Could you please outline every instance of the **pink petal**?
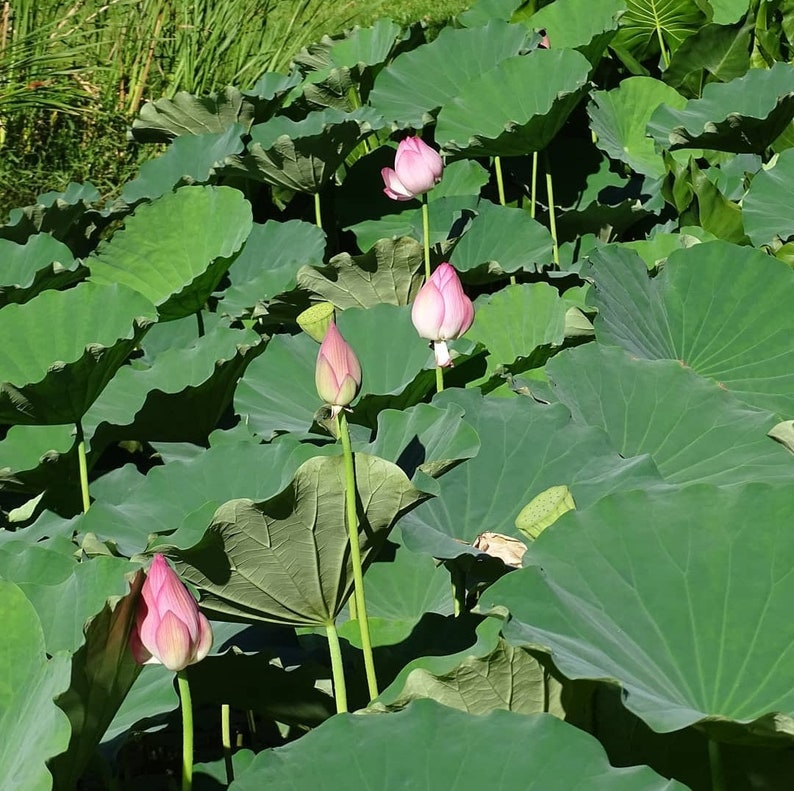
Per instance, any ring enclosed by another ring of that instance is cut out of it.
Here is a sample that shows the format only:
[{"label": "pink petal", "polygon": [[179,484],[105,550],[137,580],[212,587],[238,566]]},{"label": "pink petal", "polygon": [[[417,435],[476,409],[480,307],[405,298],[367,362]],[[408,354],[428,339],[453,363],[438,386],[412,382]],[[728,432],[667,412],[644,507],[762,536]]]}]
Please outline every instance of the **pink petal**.
[{"label": "pink petal", "polygon": [[153,652],[163,665],[173,671],[183,670],[191,661],[193,653],[193,645],[188,627],[173,612],[167,612],[160,623],[156,634],[157,650]]},{"label": "pink petal", "polygon": [[195,655],[194,662],[198,662],[204,659],[211,649],[213,642],[213,634],[209,622],[203,613],[199,613],[198,623],[199,627],[199,631],[198,642],[195,647],[194,651]]},{"label": "pink petal", "polygon": [[420,337],[430,340],[438,340],[440,337],[438,333],[444,320],[445,305],[442,295],[431,277],[420,290],[413,303],[411,317],[414,325]]},{"label": "pink petal", "polygon": [[345,406],[351,402],[357,393],[361,383],[361,368],[357,357],[339,332],[334,322],[331,322],[319,350],[315,372],[315,381],[319,397],[329,404]]},{"label": "pink petal", "polygon": [[395,171],[390,168],[384,168],[380,171],[385,185],[384,192],[388,197],[394,200],[405,201],[413,199],[415,197],[400,181]]},{"label": "pink petal", "polygon": [[464,292],[456,272],[451,266],[447,265],[448,269],[444,272],[444,280],[441,291],[445,307],[444,319],[440,329],[439,339],[448,340],[457,338],[470,328],[473,318],[473,305]]}]

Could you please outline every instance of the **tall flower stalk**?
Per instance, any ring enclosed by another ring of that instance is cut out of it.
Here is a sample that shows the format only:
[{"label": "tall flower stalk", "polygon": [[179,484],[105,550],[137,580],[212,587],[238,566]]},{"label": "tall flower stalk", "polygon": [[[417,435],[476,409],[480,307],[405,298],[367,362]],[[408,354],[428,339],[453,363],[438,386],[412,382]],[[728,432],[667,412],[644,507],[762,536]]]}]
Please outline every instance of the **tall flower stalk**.
[{"label": "tall flower stalk", "polygon": [[[356,396],[360,388],[362,375],[359,361],[332,320],[328,328],[319,350],[316,366],[315,381],[318,394],[330,407],[337,424],[337,433],[342,442],[345,474],[345,517],[348,530],[354,583],[356,615],[360,631],[368,688],[371,699],[377,697],[378,691],[367,613],[363,578],[356,499],[355,467],[348,426],[344,410]],[[341,654],[335,651],[336,632],[334,623],[327,628],[336,688],[344,684],[341,668]],[[337,694],[337,708],[343,702]]]}]

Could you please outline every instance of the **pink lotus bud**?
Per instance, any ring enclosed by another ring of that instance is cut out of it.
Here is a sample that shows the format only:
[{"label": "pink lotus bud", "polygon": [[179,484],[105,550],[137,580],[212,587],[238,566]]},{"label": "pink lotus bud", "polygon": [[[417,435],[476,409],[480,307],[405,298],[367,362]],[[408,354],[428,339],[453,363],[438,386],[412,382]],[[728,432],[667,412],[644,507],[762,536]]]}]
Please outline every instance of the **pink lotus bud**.
[{"label": "pink lotus bud", "polygon": [[156,554],[142,587],[134,624],[130,637],[130,647],[136,661],[140,664],[159,663],[174,671],[180,671],[189,665],[201,661],[208,653],[212,645],[213,637],[210,625],[206,617],[200,612],[197,604],[178,576],[169,565],[163,555]]},{"label": "pink lotus bud", "polygon": [[443,169],[443,163],[439,154],[417,137],[407,137],[399,143],[395,159],[395,169],[383,168],[381,172],[385,185],[384,193],[391,199],[403,201],[410,200],[429,191],[440,181]]},{"label": "pink lotus bud", "polygon": [[442,263],[434,272],[419,292],[414,302],[412,310],[412,321],[420,336],[433,341],[437,365],[443,367],[452,365],[445,341],[457,339],[469,329],[474,319],[474,308],[472,302],[465,294],[455,269],[448,263]]},{"label": "pink lotus bud", "polygon": [[362,376],[360,364],[356,356],[332,321],[329,326],[319,350],[316,366],[315,377],[317,391],[321,399],[332,406],[332,413],[336,415],[355,398],[360,388]]},{"label": "pink lotus bud", "polygon": [[538,46],[540,48],[546,49],[550,49],[550,43],[548,35],[545,30],[540,30],[539,33],[542,37],[540,42]]}]

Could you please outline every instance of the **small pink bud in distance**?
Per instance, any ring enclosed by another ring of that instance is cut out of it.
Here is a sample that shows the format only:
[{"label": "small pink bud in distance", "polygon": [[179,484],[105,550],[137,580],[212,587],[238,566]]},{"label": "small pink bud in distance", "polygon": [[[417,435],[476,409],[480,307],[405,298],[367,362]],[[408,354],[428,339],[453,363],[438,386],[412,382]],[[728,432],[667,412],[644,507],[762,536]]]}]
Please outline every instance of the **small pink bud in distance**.
[{"label": "small pink bud in distance", "polygon": [[419,292],[412,307],[412,320],[419,336],[433,341],[437,365],[443,368],[452,364],[445,341],[457,339],[470,328],[474,318],[474,308],[472,302],[465,294],[455,269],[448,263],[442,263],[434,272]]},{"label": "small pink bud in distance", "polygon": [[443,169],[443,163],[439,154],[417,137],[407,137],[399,143],[395,159],[395,169],[383,168],[381,172],[385,186],[384,193],[393,200],[405,201],[410,200],[429,191],[440,181]]},{"label": "small pink bud in distance", "polygon": [[546,49],[550,49],[550,43],[548,35],[545,30],[540,30],[539,33],[542,37],[540,42],[538,46],[540,48]]},{"label": "small pink bud in distance", "polygon": [[359,361],[350,347],[345,341],[333,321],[330,324],[320,347],[316,364],[315,379],[317,391],[321,399],[332,407],[332,413],[336,415],[356,397],[361,385],[362,375]]},{"label": "small pink bud in distance", "polygon": [[163,555],[156,554],[143,584],[130,639],[130,646],[135,660],[140,664],[160,663],[173,671],[180,671],[189,665],[199,662],[208,654],[213,642],[212,630],[207,619],[200,611],[196,602]]}]

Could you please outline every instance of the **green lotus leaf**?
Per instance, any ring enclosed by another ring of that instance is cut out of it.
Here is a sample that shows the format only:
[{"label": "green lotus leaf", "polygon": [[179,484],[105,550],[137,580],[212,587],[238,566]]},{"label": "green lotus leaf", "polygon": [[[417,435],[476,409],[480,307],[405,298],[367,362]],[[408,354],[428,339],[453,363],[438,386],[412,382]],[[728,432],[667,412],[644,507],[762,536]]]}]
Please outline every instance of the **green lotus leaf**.
[{"label": "green lotus leaf", "polygon": [[782,152],[772,168],[762,170],[756,174],[742,203],[742,215],[745,228],[754,245],[770,244],[778,239],[784,242],[794,237],[794,209],[791,204],[790,189],[794,175],[794,148]]},{"label": "green lotus leaf", "polygon": [[677,233],[658,232],[647,239],[636,240],[623,243],[624,247],[634,251],[642,258],[649,270],[657,268],[664,264],[671,253],[677,250],[690,247],[703,242],[717,240],[714,235],[697,226],[685,226]]},{"label": "green lotus leaf", "polygon": [[196,96],[184,91],[178,92],[173,99],[163,98],[144,104],[132,126],[131,133],[134,139],[142,143],[167,143],[181,135],[219,134],[225,132],[229,127],[239,123],[246,132],[254,121],[254,105],[237,89],[229,86],[222,92],[203,97]]},{"label": "green lotus leaf", "polygon": [[239,123],[234,123],[222,132],[198,134],[187,134],[176,138],[163,154],[144,163],[137,178],[127,183],[122,190],[120,198],[128,204],[134,204],[144,199],[153,200],[181,185],[207,182],[224,164],[227,158],[241,153],[244,147],[241,138],[245,130]]},{"label": "green lotus leaf", "polygon": [[[369,98],[370,104],[390,122],[402,128],[409,127],[420,129],[433,120],[437,110],[458,95],[468,82],[491,69],[503,59],[519,54],[526,45],[528,35],[525,28],[495,20],[482,27],[458,30],[445,26],[433,42],[399,56],[379,74]],[[449,58],[449,52],[458,53],[459,57]]]},{"label": "green lotus leaf", "polygon": [[465,336],[470,340],[483,344],[489,352],[487,375],[493,375],[501,366],[507,366],[515,373],[541,366],[549,354],[562,345],[565,337],[566,316],[569,306],[554,287],[546,283],[511,285],[496,293],[478,298],[475,304],[475,322]]},{"label": "green lotus leaf", "polygon": [[0,307],[10,303],[22,303],[28,301],[45,289],[62,288],[79,279],[79,263],[68,248],[49,234],[43,233],[30,236],[24,244],[18,244],[10,240],[0,239],[0,258],[3,262],[2,277],[2,286],[0,290]]},{"label": "green lotus leaf", "polygon": [[547,372],[555,385],[554,394],[569,408],[576,419],[586,424],[603,428],[609,435],[615,448],[626,458],[649,453],[664,479],[674,484],[707,483],[724,485],[754,481],[788,481],[794,476],[794,466],[789,452],[766,436],[778,421],[771,413],[747,407],[711,380],[702,378],[675,360],[641,360],[619,349],[590,344],[577,349],[564,351],[548,363]]},{"label": "green lotus leaf", "polygon": [[481,608],[505,607],[512,617],[504,632],[509,642],[550,650],[555,664],[567,678],[609,679],[623,686],[622,703],[657,732],[670,732],[696,723],[717,740],[794,734],[794,664],[789,660],[794,650],[794,627],[787,615],[794,579],[788,572],[794,559],[794,541],[786,527],[791,518],[790,485],[751,484],[728,487],[698,485],[675,489],[613,493],[587,509],[570,512],[529,547],[523,568],[502,578],[482,595]]},{"label": "green lotus leaf", "polygon": [[17,584],[37,611],[48,653],[54,654],[60,651],[75,652],[85,641],[83,630],[88,620],[100,611],[109,597],[125,595],[129,589],[125,576],[131,569],[128,561],[112,557],[96,558],[89,562],[78,563],[69,555],[19,539],[0,546],[0,577]]},{"label": "green lotus leaf", "polygon": [[625,61],[624,51],[634,61],[644,61],[660,55],[660,41],[664,42],[663,61],[668,53],[674,53],[686,38],[694,34],[707,21],[705,12],[696,0],[626,0],[626,13],[621,16],[619,30],[611,45]]},{"label": "green lotus leaf", "polygon": [[446,390],[432,401],[438,407],[454,404],[464,409],[464,419],[480,436],[480,449],[476,457],[448,472],[439,482],[440,493],[438,498],[423,504],[405,518],[401,525],[403,539],[408,549],[444,559],[478,552],[469,546],[483,531],[491,531],[522,539],[523,535],[515,526],[515,520],[524,505],[551,486],[567,484],[578,507],[584,508],[612,491],[661,484],[662,480],[649,457],[624,459],[612,448],[602,429],[575,424],[563,404],[542,405],[528,397],[484,398],[472,390]]},{"label": "green lotus leaf", "polygon": [[415,700],[430,699],[445,706],[472,714],[483,715],[495,710],[506,710],[529,714],[550,712],[562,718],[564,714],[560,701],[561,685],[524,649],[510,645],[500,637],[498,620],[488,617],[477,629],[478,639],[476,645],[446,656],[428,656],[411,661],[368,708],[377,711],[399,711]]},{"label": "green lotus leaf", "polygon": [[[141,671],[129,648],[129,636],[137,602],[136,594],[143,578],[139,575],[132,582],[135,594],[110,598],[103,608],[85,627],[85,641],[73,656],[70,688],[56,699],[57,704],[68,716],[72,726],[72,735],[67,750],[55,758],[50,764],[56,791],[75,788],[84,770],[95,754],[95,750]],[[131,571],[131,564],[115,558],[96,558],[82,565],[93,565],[99,561],[114,561],[120,574]]]},{"label": "green lotus leaf", "polygon": [[684,41],[676,51],[664,73],[664,82],[676,88],[685,88],[691,97],[700,95],[702,86],[709,76],[721,82],[728,82],[744,75],[751,66],[752,37],[755,19],[747,13],[747,4],[740,0],[743,8],[739,15],[744,18],[729,24],[706,24]]},{"label": "green lotus leaf", "polygon": [[389,19],[380,19],[372,27],[356,28],[342,39],[334,42],[330,49],[329,54],[331,62],[339,67],[356,68],[375,66],[384,63],[388,57],[401,33],[401,28]]},{"label": "green lotus leaf", "polygon": [[[333,622],[353,588],[348,535],[345,517],[345,478],[342,455],[311,458],[298,469],[292,482],[282,492],[258,504],[250,499],[230,501],[219,508],[202,540],[188,550],[166,549],[175,558],[182,577],[196,586],[202,594],[202,605],[207,611],[223,619],[247,619],[299,626],[322,626]],[[383,544],[395,520],[426,496],[413,487],[400,469],[389,462],[357,452],[355,459],[357,500],[362,558],[365,565]]]},{"label": "green lotus leaf", "polygon": [[322,266],[326,244],[325,233],[315,225],[297,220],[282,222],[270,220],[262,224],[256,223],[228,273],[232,283],[227,289],[220,303],[218,311],[236,317],[249,313],[277,295],[296,288],[298,271],[304,266]]},{"label": "green lotus leaf", "polygon": [[528,18],[519,12],[522,23],[535,30],[545,30],[552,48],[578,49],[595,65],[601,57],[618,28],[618,21],[626,8],[626,0],[600,0],[596,3],[589,0],[558,0],[539,9]]},{"label": "green lotus leaf", "polygon": [[142,204],[126,222],[124,229],[114,234],[86,263],[91,271],[91,281],[98,283],[120,283],[138,291],[157,306],[161,320],[172,320],[200,311],[230,264],[229,259],[239,250],[252,228],[251,207],[238,190],[226,187],[188,186],[167,194],[150,204]]},{"label": "green lotus leaf", "polygon": [[[441,197],[429,202],[429,237],[431,248],[438,245],[445,246],[449,239],[460,236],[464,228],[466,219],[474,214],[479,202],[478,196],[472,194]],[[421,207],[405,210],[397,214],[383,216],[379,219],[362,221],[350,227],[356,237],[358,245],[361,249],[368,250],[383,238],[411,236],[421,242],[424,238],[424,233]]]},{"label": "green lotus leaf", "polygon": [[123,286],[107,286],[85,283],[64,291],[47,290],[23,305],[11,304],[0,310],[0,336],[15,339],[15,343],[5,345],[0,352],[0,419],[9,423],[75,423],[81,418],[139,341],[155,314],[152,304],[142,296]]},{"label": "green lotus leaf", "polygon": [[651,116],[658,106],[664,104],[679,110],[686,106],[686,99],[668,85],[649,77],[632,77],[622,81],[617,88],[607,91],[595,91],[592,95],[592,103],[588,109],[592,130],[597,136],[597,145],[611,157],[625,163],[638,173],[657,178],[665,175],[667,171],[663,158],[655,149],[653,140],[646,136],[646,127]]},{"label": "green lotus leaf", "polygon": [[246,791],[282,785],[298,791],[307,791],[321,787],[330,791],[349,788],[351,767],[355,765],[357,782],[363,787],[380,788],[410,787],[414,791],[473,791],[484,788],[500,791],[515,790],[517,777],[526,791],[568,791],[587,788],[592,791],[684,791],[679,783],[661,778],[648,767],[612,768],[598,742],[591,736],[549,715],[526,715],[504,710],[478,716],[451,709],[430,701],[415,701],[401,712],[366,716],[346,715],[335,717],[291,745],[261,753],[231,785],[229,791]]},{"label": "green lotus leaf", "polygon": [[[184,344],[176,342],[156,356],[149,367],[123,367],[89,410],[83,421],[84,430],[91,438],[91,450],[98,450],[113,441],[124,440],[204,443],[231,401],[236,383],[250,362],[264,350],[261,337],[253,331],[241,331],[218,325],[201,337],[194,337]],[[167,334],[176,322],[156,326],[157,331]],[[195,322],[191,316],[184,320],[195,333]]]},{"label": "green lotus leaf", "polygon": [[246,175],[252,178],[300,192],[317,194],[334,174],[347,156],[365,136],[383,126],[383,118],[369,107],[363,107],[347,114],[334,108],[313,112],[298,122],[284,116],[277,116],[264,123],[253,126],[250,131],[251,140],[248,154],[240,158],[239,166]]},{"label": "green lotus leaf", "polygon": [[297,281],[299,286],[342,310],[353,307],[368,308],[379,304],[406,305],[411,303],[421,287],[424,277],[424,257],[422,245],[411,237],[400,237],[396,239],[381,239],[363,255],[353,256],[345,252],[334,256],[326,267],[303,266],[298,274]]},{"label": "green lotus leaf", "polygon": [[[167,541],[169,545],[190,546],[198,541],[217,508],[228,500],[241,497],[265,499],[280,491],[291,479],[296,469],[307,459],[325,452],[333,452],[333,445],[326,451],[311,445],[302,445],[289,436],[267,446],[244,441],[231,442],[207,449],[188,461],[174,461],[154,469],[145,477],[124,470],[117,472],[118,483],[99,488],[101,478],[91,490],[96,499],[87,513],[79,518],[73,527],[81,534],[93,533],[101,539],[115,542],[121,552],[129,555],[142,551],[150,543]],[[256,474],[242,476],[240,470],[255,470]]]},{"label": "green lotus leaf", "polygon": [[477,215],[455,247],[449,260],[467,282],[482,282],[521,271],[540,271],[543,267],[552,263],[552,238],[548,230],[522,210],[499,206],[484,200],[477,205]]},{"label": "green lotus leaf", "polygon": [[477,0],[466,10],[457,16],[457,22],[463,26],[469,28],[484,26],[494,19],[509,22],[517,8],[522,5],[521,0]]},{"label": "green lotus leaf", "polygon": [[59,458],[69,453],[75,444],[74,427],[68,424],[53,426],[18,425],[9,428],[5,438],[0,443],[0,482],[3,488],[11,486],[21,486],[28,491],[39,486],[42,491],[50,481],[51,465]]},{"label": "green lotus leaf", "polygon": [[661,274],[650,280],[645,265],[635,253],[612,246],[604,248],[592,256],[596,283],[594,300],[599,312],[595,322],[596,336],[600,342],[619,346],[640,358],[677,360],[700,375],[714,380],[743,402],[785,416],[794,413],[794,351],[788,341],[794,322],[781,307],[794,297],[794,276],[787,265],[754,249],[716,241],[673,252]]},{"label": "green lotus leaf", "polygon": [[574,50],[537,49],[524,56],[508,58],[498,63],[495,67],[467,83],[456,96],[445,103],[438,116],[436,138],[443,150],[456,155],[475,156],[493,155],[516,156],[545,149],[580,100],[587,84],[591,65],[584,56]]},{"label": "green lotus leaf", "polygon": [[24,594],[12,581],[0,580],[0,609],[3,613],[4,647],[0,655],[0,677],[4,680],[0,689],[0,761],[5,779],[13,779],[14,787],[34,791],[49,791],[52,787],[52,777],[44,763],[65,749],[70,739],[69,720],[52,699],[69,686],[70,657],[66,652],[60,652],[48,660],[42,630],[36,611]]},{"label": "green lotus leaf", "polygon": [[665,149],[704,148],[737,153],[762,153],[784,130],[794,117],[794,64],[777,63],[768,69],[752,69],[743,76],[728,83],[710,83],[704,87],[701,98],[692,99],[681,109],[660,106],[651,117],[647,129],[660,146]]},{"label": "green lotus leaf", "polygon": [[708,0],[713,12],[712,22],[721,25],[730,25],[735,23],[743,17],[747,11],[747,4],[742,0]]}]

